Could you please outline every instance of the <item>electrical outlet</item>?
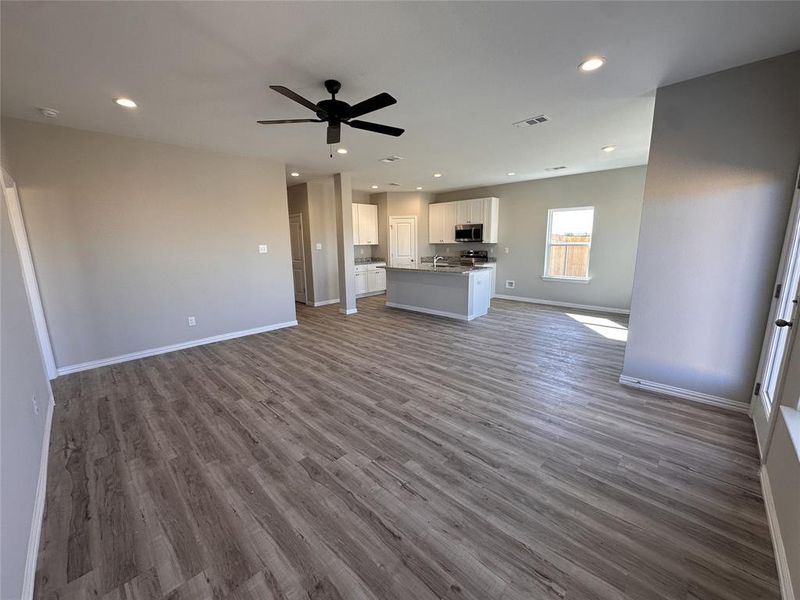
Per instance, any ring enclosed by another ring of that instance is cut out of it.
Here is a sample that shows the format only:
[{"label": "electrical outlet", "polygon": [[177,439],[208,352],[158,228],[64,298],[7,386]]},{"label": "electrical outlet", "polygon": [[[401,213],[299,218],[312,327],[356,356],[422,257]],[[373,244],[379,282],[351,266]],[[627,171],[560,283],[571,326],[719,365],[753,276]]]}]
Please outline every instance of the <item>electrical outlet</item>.
[{"label": "electrical outlet", "polygon": [[34,416],[39,414],[39,409],[38,404],[35,392],[32,396],[32,404]]},{"label": "electrical outlet", "polygon": [[515,287],[515,280],[506,280],[505,283],[505,287],[508,289],[514,289]]},{"label": "electrical outlet", "polygon": [[362,248],[359,249],[360,255],[362,255],[363,257],[364,253],[364,249]]},{"label": "electrical outlet", "polygon": [[322,244],[320,243],[316,243],[315,249],[319,251],[322,250]]},{"label": "electrical outlet", "polygon": [[508,247],[505,247],[504,250],[505,254],[509,254],[510,250]]},{"label": "electrical outlet", "polygon": [[268,253],[268,247],[266,244],[262,244],[260,245],[259,246],[259,253],[265,254],[263,253]]},{"label": "electrical outlet", "polygon": [[187,320],[188,320],[188,324],[191,328],[192,327],[196,326],[196,318],[193,316],[189,316]]}]

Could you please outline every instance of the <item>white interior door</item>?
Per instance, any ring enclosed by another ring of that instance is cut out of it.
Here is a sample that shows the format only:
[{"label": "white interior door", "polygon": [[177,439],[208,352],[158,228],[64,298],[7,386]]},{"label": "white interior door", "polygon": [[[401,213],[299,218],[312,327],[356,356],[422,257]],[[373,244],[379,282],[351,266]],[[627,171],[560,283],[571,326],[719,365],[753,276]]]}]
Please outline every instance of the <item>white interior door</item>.
[{"label": "white interior door", "polygon": [[416,217],[390,217],[390,247],[389,266],[405,266],[416,265],[418,261],[417,252],[417,226]]},{"label": "white interior door", "polygon": [[293,277],[295,296],[295,300],[299,302],[307,303],[305,265],[302,214],[293,214],[289,216],[291,250]]},{"label": "white interior door", "polygon": [[766,455],[779,402],[778,395],[784,379],[791,374],[787,370],[790,341],[794,329],[800,326],[797,321],[800,298],[800,179],[795,194],[791,215],[784,245],[760,362],[756,387],[751,404],[753,419],[762,458]]}]

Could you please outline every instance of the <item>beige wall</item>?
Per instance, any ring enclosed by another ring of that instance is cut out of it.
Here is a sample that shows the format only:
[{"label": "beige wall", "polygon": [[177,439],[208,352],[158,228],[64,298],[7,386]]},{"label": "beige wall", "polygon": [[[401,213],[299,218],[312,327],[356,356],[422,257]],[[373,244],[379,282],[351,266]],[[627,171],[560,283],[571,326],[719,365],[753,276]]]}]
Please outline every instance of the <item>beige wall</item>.
[{"label": "beige wall", "polygon": [[[34,508],[43,442],[49,433],[46,429],[46,418],[51,395],[49,383],[45,374],[22,276],[19,258],[11,230],[5,201],[0,198],[2,225],[0,236],[2,251],[0,303],[0,503],[2,507],[0,522],[0,537],[2,541],[0,591],[0,598],[20,598],[22,589],[30,531],[33,524]],[[32,398],[36,398],[38,414],[34,411]]]},{"label": "beige wall", "polygon": [[434,252],[428,241],[428,206],[433,198],[432,194],[417,192],[389,192],[370,195],[370,203],[378,205],[379,244],[375,247],[374,254],[389,260],[389,218],[393,216],[417,216],[418,246],[418,257],[429,256]]},{"label": "beige wall", "polygon": [[630,377],[748,404],[751,396],[800,158],[800,51],[789,55],[747,65],[662,88],[657,91],[628,340],[623,374]]},{"label": "beige wall", "polygon": [[[641,166],[515,183],[437,194],[435,202],[487,197],[499,197],[499,243],[495,245],[477,245],[473,247],[489,249],[497,259],[497,293],[519,297],[618,309],[629,309],[646,168]],[[595,217],[589,272],[592,279],[589,283],[543,281],[548,209],[594,205]],[[472,245],[449,245],[446,253],[454,254]],[[505,280],[515,280],[515,289],[505,289]]]},{"label": "beige wall", "polygon": [[[295,317],[291,270],[287,201],[284,167],[280,162],[251,159],[11,119],[2,119],[2,134],[10,171],[18,185],[57,365],[63,367],[229,333],[291,322]],[[189,328],[186,321],[191,314],[197,318],[197,326]],[[268,254],[258,254],[258,244],[268,244]]]}]

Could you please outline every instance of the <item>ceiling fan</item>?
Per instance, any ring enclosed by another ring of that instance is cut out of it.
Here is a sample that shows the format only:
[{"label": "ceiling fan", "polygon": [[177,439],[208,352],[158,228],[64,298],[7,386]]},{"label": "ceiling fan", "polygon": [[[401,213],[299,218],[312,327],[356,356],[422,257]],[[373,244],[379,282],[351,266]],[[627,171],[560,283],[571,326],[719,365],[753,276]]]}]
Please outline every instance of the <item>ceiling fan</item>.
[{"label": "ceiling fan", "polygon": [[331,97],[315,104],[284,86],[276,85],[268,86],[273,90],[302,105],[316,113],[317,119],[259,120],[258,124],[312,123],[323,122],[328,123],[327,132],[327,144],[336,144],[340,142],[342,124],[355,128],[396,137],[404,134],[404,129],[355,119],[368,113],[387,107],[396,103],[396,99],[389,94],[384,92],[351,106],[347,103],[334,98],[341,88],[340,82],[335,80],[326,80],[324,84]]}]

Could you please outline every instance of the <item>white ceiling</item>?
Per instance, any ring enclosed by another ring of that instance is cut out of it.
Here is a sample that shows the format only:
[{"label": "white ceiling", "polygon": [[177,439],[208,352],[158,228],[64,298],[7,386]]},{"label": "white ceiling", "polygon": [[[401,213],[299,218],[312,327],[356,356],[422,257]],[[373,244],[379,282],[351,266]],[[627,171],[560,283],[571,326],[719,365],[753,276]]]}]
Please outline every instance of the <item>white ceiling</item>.
[{"label": "white ceiling", "polygon": [[[646,164],[656,87],[794,50],[800,48],[800,2],[554,2],[550,3],[460,2],[2,2],[2,112],[7,115],[42,121],[34,107],[45,106],[61,110],[58,124],[234,153],[279,159],[303,175],[290,183],[340,171],[352,171],[355,189],[410,190],[417,186],[436,191],[552,176],[545,167],[568,165],[559,175]],[[407,129],[400,139],[344,128],[342,143],[351,153],[330,159],[323,124],[258,126],[256,119],[307,118],[311,113],[265,87],[280,83],[317,102],[326,97],[321,81],[336,77],[344,84],[339,98],[352,104],[384,90],[393,94],[399,103],[363,118]],[[607,67],[586,75],[575,68],[584,57],[596,54],[608,57]],[[513,128],[512,123],[543,112],[553,121],[528,128]],[[128,96],[140,103],[137,111],[122,110],[110,101],[115,96]],[[387,165],[378,160],[395,153],[405,160]],[[617,144],[618,150],[607,155],[599,150],[605,144]]]}]

